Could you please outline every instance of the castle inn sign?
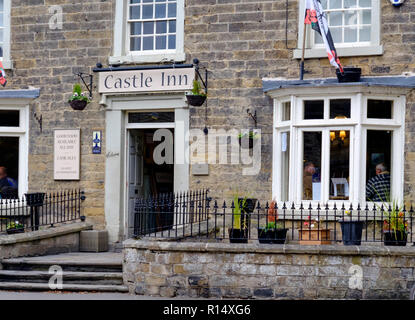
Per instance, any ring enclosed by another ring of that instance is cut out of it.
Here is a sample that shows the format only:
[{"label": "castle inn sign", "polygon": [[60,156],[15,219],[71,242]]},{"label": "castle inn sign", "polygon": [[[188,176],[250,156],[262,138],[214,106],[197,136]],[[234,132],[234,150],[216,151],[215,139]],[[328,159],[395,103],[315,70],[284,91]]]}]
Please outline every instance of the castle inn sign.
[{"label": "castle inn sign", "polygon": [[99,72],[99,93],[117,93],[140,92],[167,91],[182,91],[191,90],[193,85],[193,81],[195,78],[195,72],[194,68],[174,68],[170,69],[155,69],[135,70],[117,71]]}]

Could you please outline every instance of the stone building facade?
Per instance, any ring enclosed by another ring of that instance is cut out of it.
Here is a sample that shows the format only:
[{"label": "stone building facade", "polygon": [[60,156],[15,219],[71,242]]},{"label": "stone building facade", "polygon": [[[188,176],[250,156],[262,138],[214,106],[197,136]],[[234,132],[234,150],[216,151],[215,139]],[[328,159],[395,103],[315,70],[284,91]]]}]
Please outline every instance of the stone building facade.
[{"label": "stone building facade", "polygon": [[[122,218],[109,222],[110,216],[121,215],[122,210],[106,191],[106,181],[110,172],[108,159],[114,156],[113,150],[107,150],[107,142],[115,132],[108,131],[108,109],[98,88],[99,73],[93,71],[99,61],[106,67],[158,66],[167,64],[162,54],[153,59],[142,59],[117,61],[118,37],[127,34],[119,20],[129,2],[120,0],[93,0],[81,1],[59,0],[3,0],[10,5],[10,63],[4,63],[8,81],[7,87],[1,90],[20,90],[34,87],[40,89],[39,97],[30,102],[28,136],[28,190],[33,191],[79,188],[85,191],[84,214],[100,229],[112,224],[111,241],[123,240],[125,232],[116,225],[127,223]],[[208,188],[214,197],[230,199],[236,190],[264,201],[276,196],[273,190],[273,123],[274,103],[272,98],[263,92],[263,79],[282,78],[295,79],[299,77],[298,48],[301,47],[299,1],[251,0],[177,0],[177,6],[184,5],[183,55],[175,63],[191,63],[195,57],[209,72],[208,107],[189,107],[189,128],[230,129],[253,128],[253,121],[246,111],[256,112],[261,136],[261,169],[257,175],[243,176],[240,165],[209,164],[207,175],[193,175],[191,168],[188,177],[188,189]],[[343,65],[361,67],[363,77],[397,76],[414,71],[415,7],[410,1],[398,8],[392,6],[389,1],[371,0],[373,8],[379,8],[372,12],[372,27],[378,30],[379,43],[373,51],[338,51]],[[55,129],[81,128],[81,175],[79,181],[55,181],[53,175],[53,133]],[[404,159],[404,194],[407,201],[415,200],[414,188],[415,154],[412,134],[415,127],[412,114],[415,104],[414,93],[408,90],[405,108],[405,145],[402,155]],[[84,111],[73,111],[67,102],[75,82],[79,82],[78,71],[94,75],[93,99]],[[335,77],[335,72],[325,55],[315,58],[310,50],[306,63],[306,79]],[[102,131],[102,154],[92,154],[92,131]],[[51,24],[59,20],[60,9],[63,26],[51,29]],[[42,131],[33,113],[42,117]],[[120,178],[117,187],[128,185]]]}]

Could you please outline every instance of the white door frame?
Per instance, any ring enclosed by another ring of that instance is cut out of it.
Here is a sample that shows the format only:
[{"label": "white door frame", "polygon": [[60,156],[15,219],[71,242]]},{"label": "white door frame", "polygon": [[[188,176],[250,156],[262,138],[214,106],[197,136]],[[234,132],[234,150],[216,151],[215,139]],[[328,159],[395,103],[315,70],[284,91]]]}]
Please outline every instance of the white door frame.
[{"label": "white door frame", "polygon": [[175,149],[175,153],[174,192],[188,190],[190,177],[188,155],[185,154],[189,152],[187,137],[189,130],[189,111],[185,98],[185,94],[172,94],[113,96],[106,96],[102,98],[106,103],[106,148],[105,203],[105,218],[110,242],[116,242],[124,240],[126,234],[128,233],[126,229],[128,220],[127,179],[126,173],[127,163],[127,155],[126,157],[128,139],[127,130],[132,129],[156,128],[161,127],[166,128],[170,124],[127,124],[126,116],[128,112],[137,111],[175,111],[174,135]]}]

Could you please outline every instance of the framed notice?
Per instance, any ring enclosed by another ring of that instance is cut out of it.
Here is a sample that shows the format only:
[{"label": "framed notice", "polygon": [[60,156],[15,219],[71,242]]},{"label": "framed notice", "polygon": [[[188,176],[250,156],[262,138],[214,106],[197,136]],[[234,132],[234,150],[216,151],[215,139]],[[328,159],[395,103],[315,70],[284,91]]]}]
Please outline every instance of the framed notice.
[{"label": "framed notice", "polygon": [[80,180],[80,129],[58,129],[54,131],[54,180]]}]

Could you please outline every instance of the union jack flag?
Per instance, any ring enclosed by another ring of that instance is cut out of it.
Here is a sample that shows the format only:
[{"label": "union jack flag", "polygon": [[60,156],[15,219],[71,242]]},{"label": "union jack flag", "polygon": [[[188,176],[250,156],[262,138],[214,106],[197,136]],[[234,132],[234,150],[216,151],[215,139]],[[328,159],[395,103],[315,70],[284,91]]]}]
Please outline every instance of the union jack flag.
[{"label": "union jack flag", "polygon": [[0,84],[4,87],[6,86],[7,82],[6,78],[5,78],[6,76],[3,66],[2,62],[0,60]]},{"label": "union jack flag", "polygon": [[343,68],[338,57],[330,31],[328,25],[327,16],[322,7],[320,0],[305,0],[306,4],[305,24],[310,24],[313,30],[314,30],[320,34],[323,40],[328,56],[331,65],[339,69],[342,74],[343,72]]}]

